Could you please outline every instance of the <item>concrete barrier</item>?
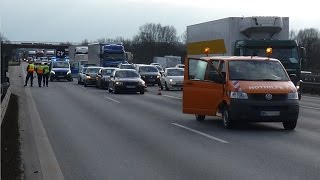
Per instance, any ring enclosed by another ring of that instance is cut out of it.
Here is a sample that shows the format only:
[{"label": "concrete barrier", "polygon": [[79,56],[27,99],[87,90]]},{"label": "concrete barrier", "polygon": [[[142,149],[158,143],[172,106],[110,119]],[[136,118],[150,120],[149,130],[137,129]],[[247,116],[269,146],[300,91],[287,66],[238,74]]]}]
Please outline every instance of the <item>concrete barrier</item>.
[{"label": "concrete barrier", "polygon": [[4,98],[2,102],[1,103],[1,125],[2,123],[2,122],[6,113],[7,108],[10,100],[11,94],[11,86],[8,87],[10,88],[8,88]]}]

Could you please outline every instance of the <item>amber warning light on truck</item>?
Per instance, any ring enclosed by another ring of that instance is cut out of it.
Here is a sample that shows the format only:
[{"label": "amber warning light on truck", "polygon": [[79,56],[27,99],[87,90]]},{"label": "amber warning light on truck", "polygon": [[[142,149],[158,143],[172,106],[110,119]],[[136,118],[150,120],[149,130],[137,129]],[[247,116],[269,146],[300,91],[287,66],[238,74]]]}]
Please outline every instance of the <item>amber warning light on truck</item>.
[{"label": "amber warning light on truck", "polygon": [[272,49],[273,48],[269,47],[266,49],[266,54],[269,58],[272,54]]},{"label": "amber warning light on truck", "polygon": [[210,53],[210,48],[206,47],[204,50],[204,52],[206,55],[207,57]]}]

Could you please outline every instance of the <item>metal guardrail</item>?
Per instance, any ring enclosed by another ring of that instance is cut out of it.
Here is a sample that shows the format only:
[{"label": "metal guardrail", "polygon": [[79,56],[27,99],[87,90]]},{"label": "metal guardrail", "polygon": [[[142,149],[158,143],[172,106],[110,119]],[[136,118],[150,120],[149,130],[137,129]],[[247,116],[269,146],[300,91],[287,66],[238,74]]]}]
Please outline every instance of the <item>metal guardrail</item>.
[{"label": "metal guardrail", "polygon": [[10,88],[8,88],[2,101],[1,102],[1,121],[0,125],[1,125],[3,120],[6,113],[6,112],[9,102],[11,95],[11,86],[8,87]]},{"label": "metal guardrail", "polygon": [[320,96],[320,75],[303,75],[302,78],[301,78],[303,82],[301,88],[302,86],[302,92],[304,93],[319,94]]}]

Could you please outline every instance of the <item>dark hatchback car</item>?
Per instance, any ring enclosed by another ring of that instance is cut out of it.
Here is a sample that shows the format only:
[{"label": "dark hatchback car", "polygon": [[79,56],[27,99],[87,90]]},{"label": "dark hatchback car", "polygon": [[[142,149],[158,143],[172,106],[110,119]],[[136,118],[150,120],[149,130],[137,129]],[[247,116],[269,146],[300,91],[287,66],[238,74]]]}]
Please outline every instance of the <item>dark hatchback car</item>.
[{"label": "dark hatchback car", "polygon": [[103,89],[106,89],[108,87],[110,80],[110,76],[115,69],[119,69],[118,68],[110,67],[105,67],[100,69],[96,78],[96,87]]},{"label": "dark hatchback car", "polygon": [[160,85],[160,79],[161,75],[159,71],[156,66],[150,65],[139,65],[137,68],[137,72],[139,73],[141,77],[145,82],[146,84],[150,84],[154,86],[156,84]]},{"label": "dark hatchback car", "polygon": [[111,78],[110,80],[108,90],[109,88],[109,92],[112,92],[116,94],[120,92],[139,92],[140,94],[144,94],[145,90],[145,82],[141,79],[140,75],[135,71],[137,70],[125,69],[117,69],[111,74]]},{"label": "dark hatchback car", "polygon": [[89,67],[88,67],[85,73],[84,80],[83,78],[84,84],[84,86],[87,87],[89,85],[96,85],[96,78],[99,71],[102,67],[98,67],[93,66]]}]

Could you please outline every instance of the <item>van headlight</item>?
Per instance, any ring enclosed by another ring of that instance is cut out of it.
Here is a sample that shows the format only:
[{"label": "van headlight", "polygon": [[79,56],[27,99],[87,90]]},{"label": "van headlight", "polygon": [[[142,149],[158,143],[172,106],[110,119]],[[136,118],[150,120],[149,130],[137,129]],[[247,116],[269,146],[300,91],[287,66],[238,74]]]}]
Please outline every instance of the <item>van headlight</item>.
[{"label": "van headlight", "polygon": [[296,89],[299,90],[300,88],[299,84],[298,86],[297,84]]},{"label": "van headlight", "polygon": [[235,99],[248,99],[248,97],[247,93],[243,92],[239,91],[241,92],[230,92],[230,98]]},{"label": "van headlight", "polygon": [[289,100],[298,100],[299,99],[298,94],[299,93],[295,92],[293,93],[288,93],[288,95],[287,95]]},{"label": "van headlight", "polygon": [[55,72],[53,71],[51,71],[51,74],[55,74]]}]

